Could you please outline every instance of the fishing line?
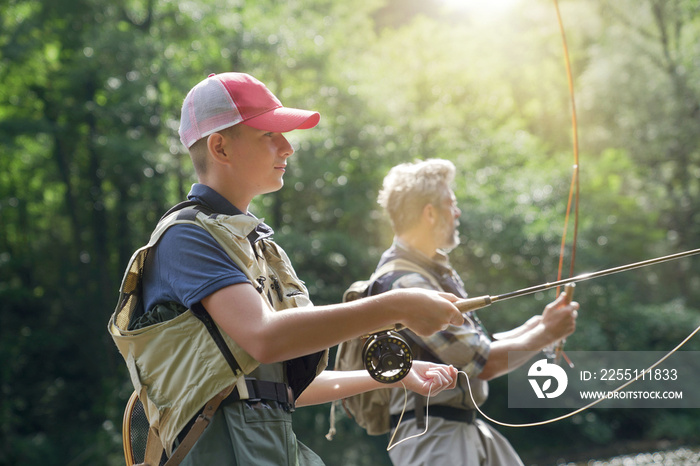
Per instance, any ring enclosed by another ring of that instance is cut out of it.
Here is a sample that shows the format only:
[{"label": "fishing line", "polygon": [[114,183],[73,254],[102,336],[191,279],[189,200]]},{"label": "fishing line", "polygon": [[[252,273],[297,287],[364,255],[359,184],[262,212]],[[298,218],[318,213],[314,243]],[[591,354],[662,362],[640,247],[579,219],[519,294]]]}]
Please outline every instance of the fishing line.
[{"label": "fishing line", "polygon": [[429,392],[427,396],[426,403],[426,412],[425,417],[426,423],[424,431],[420,433],[410,436],[399,441],[395,444],[392,444],[402,420],[406,409],[408,396],[408,391],[404,383],[401,382],[404,388],[404,404],[396,427],[393,432],[386,450],[388,452],[396,446],[406,441],[423,436],[427,433],[429,425],[429,419],[428,415],[429,411],[429,403],[431,395],[433,382],[429,387]]},{"label": "fishing line", "polygon": [[[465,377],[471,401],[475,408],[483,418],[497,425],[516,428],[533,427],[545,425],[557,422],[573,416],[593,407],[609,397],[602,397],[584,406],[566,414],[553,418],[547,420],[529,423],[514,424],[499,421],[490,417],[479,408],[474,398],[468,375],[463,371],[458,371],[458,376],[462,373]],[[700,331],[700,326],[694,330],[674,348],[655,363],[642,372],[634,378],[613,390],[608,393],[616,393],[642,378],[680,349],[683,346]],[[427,433],[429,424],[429,403],[431,395],[432,383],[426,401],[426,411],[425,416],[426,422],[426,426],[423,432],[403,439],[392,445],[399,426],[402,420],[406,407],[408,394],[406,387],[402,382],[405,392],[404,406],[398,422],[387,447],[387,451],[406,441],[423,436]]]},{"label": "fishing line", "polygon": [[[469,389],[470,397],[478,412],[486,419],[495,424],[507,427],[531,427],[544,425],[560,421],[584,411],[596,405],[609,397],[602,397],[594,401],[583,407],[564,415],[554,418],[548,420],[531,423],[517,424],[504,423],[493,419],[486,415],[476,404],[472,392],[471,386],[467,374],[463,371],[459,371],[458,374],[464,374]],[[682,341],[677,346],[648,368],[633,379],[613,390],[609,393],[616,393],[635,382],[651,371],[680,349],[684,345],[694,336],[700,331],[700,325],[695,329]]]}]

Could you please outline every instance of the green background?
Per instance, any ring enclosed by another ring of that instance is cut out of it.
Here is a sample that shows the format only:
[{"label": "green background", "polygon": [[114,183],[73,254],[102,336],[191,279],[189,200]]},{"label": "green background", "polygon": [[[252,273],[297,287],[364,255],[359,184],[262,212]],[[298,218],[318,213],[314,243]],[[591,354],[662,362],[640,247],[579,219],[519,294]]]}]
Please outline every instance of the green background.
[{"label": "green background", "polygon": [[[317,129],[290,133],[294,148],[282,191],[257,199],[251,209],[275,228],[277,241],[286,249],[317,304],[337,302],[350,282],[367,277],[391,239],[390,228],[375,201],[384,174],[396,163],[431,157],[449,158],[458,168],[455,190],[460,209],[462,246],[450,254],[471,295],[499,294],[555,279],[573,161],[571,111],[560,33],[552,1],[327,0],[158,0],[1,0],[0,7],[0,465],[122,465],[120,425],[123,407],[132,390],[122,361],[106,331],[124,267],[133,251],[145,242],[161,213],[185,196],[194,179],[190,162],[176,135],[180,105],[188,89],[211,72],[245,71],[264,81],[286,105],[319,110],[323,117]],[[561,0],[561,7],[573,70],[580,142],[580,217],[575,272],[582,273],[698,247],[700,235],[700,3],[695,0]],[[571,350],[668,351],[700,324],[700,261],[691,258],[582,283],[575,292],[581,308],[577,331],[566,343]],[[700,420],[697,410],[592,410],[565,421],[533,429],[501,429],[528,463],[546,464],[674,445],[697,445]],[[328,406],[297,410],[295,431],[331,465],[387,465],[386,437],[368,437],[345,417],[333,442],[327,442]],[[553,292],[505,301],[479,312],[491,331],[505,330],[524,321],[553,298]],[[508,410],[506,379],[495,381],[484,409],[493,418],[513,423],[544,420],[561,412]],[[572,224],[564,259],[570,261]],[[699,349],[697,337],[686,348]]]}]

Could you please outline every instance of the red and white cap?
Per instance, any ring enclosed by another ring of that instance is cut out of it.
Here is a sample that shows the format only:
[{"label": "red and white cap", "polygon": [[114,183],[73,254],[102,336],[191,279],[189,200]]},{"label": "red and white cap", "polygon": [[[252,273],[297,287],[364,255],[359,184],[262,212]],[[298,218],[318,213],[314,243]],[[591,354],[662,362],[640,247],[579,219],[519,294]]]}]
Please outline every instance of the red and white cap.
[{"label": "red and white cap", "polygon": [[230,72],[219,74],[212,74],[189,91],[183,103],[179,130],[180,140],[188,149],[201,138],[239,123],[258,129],[274,132],[286,132],[296,129],[307,129],[315,127],[320,119],[319,112],[284,107],[281,103],[263,83],[248,74]]}]

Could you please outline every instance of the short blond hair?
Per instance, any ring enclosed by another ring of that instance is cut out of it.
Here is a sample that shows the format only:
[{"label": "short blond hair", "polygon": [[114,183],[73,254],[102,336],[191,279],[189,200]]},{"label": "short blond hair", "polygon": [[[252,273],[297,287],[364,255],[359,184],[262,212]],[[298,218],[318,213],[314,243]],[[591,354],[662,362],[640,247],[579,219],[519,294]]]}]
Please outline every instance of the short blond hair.
[{"label": "short blond hair", "polygon": [[454,164],[448,160],[440,159],[426,159],[428,160],[401,164],[394,167],[390,170],[384,179],[383,186],[378,195],[378,203],[386,210],[396,234],[400,234],[406,231],[418,221],[426,204],[438,205],[448,196],[456,171]]},{"label": "short blond hair", "polygon": [[[208,135],[195,142],[189,149],[190,156],[196,173],[200,178],[207,173],[208,167],[208,152],[207,143]],[[216,131],[230,138],[238,137],[240,125],[235,125]]]}]

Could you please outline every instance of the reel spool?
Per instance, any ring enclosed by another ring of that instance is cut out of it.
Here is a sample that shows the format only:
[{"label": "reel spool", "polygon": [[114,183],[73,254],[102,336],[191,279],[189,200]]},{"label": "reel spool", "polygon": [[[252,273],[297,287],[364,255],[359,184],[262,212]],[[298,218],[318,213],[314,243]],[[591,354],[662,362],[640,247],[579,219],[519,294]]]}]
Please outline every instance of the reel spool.
[{"label": "reel spool", "polygon": [[399,381],[407,375],[412,365],[413,356],[410,348],[406,341],[397,334],[389,331],[369,335],[362,349],[363,365],[373,379],[383,383],[391,383]]}]

